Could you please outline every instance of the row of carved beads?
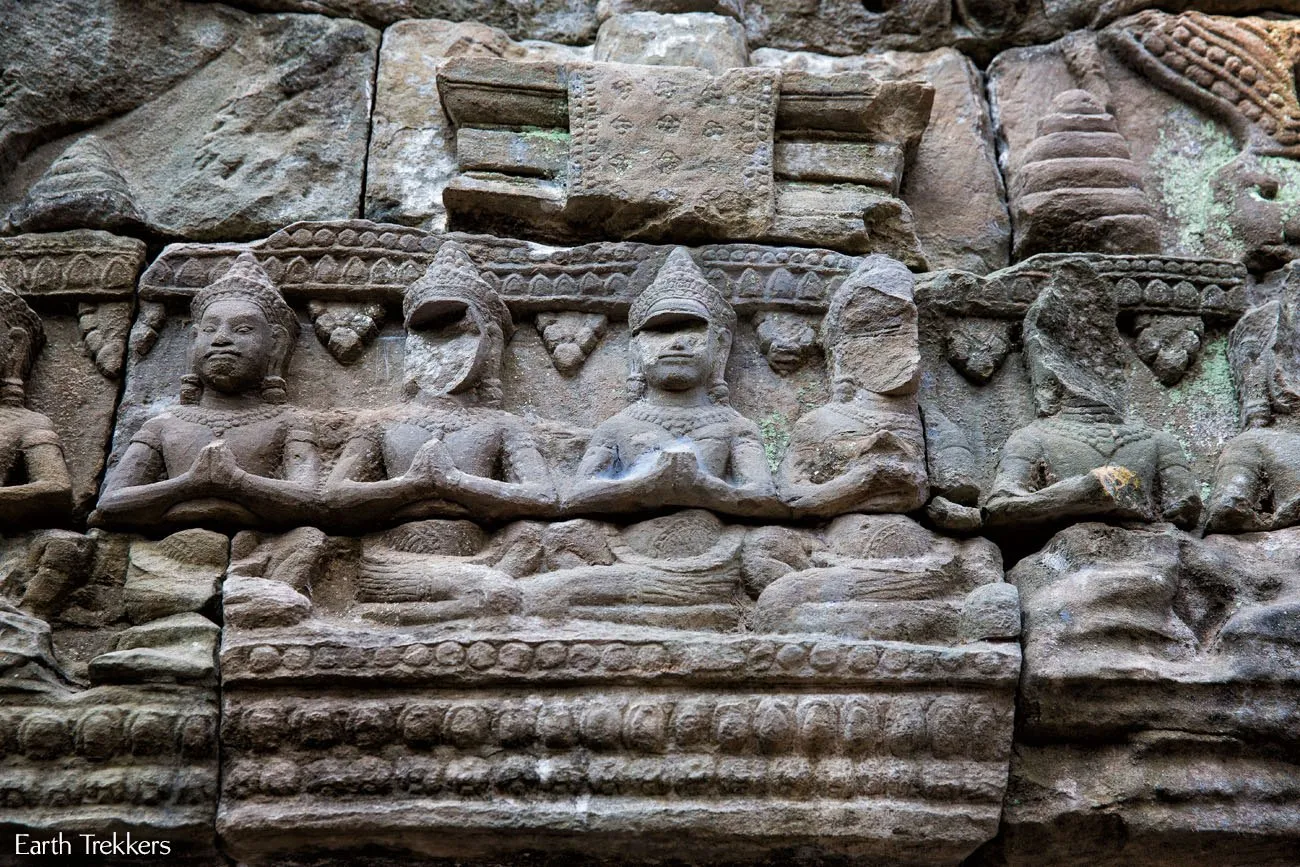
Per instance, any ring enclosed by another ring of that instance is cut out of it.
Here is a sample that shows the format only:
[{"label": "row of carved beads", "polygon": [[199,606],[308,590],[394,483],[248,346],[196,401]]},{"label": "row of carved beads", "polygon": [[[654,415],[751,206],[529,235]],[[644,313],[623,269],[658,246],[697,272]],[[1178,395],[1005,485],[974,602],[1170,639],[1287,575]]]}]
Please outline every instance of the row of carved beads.
[{"label": "row of carved beads", "polygon": [[87,770],[83,768],[52,773],[46,769],[0,769],[0,806],[11,809],[34,808],[73,808],[97,805],[124,805],[166,808],[169,812],[179,807],[194,806],[209,812],[217,796],[216,764],[214,760],[207,769],[154,766],[114,766]]},{"label": "row of carved beads", "polygon": [[223,668],[233,663],[258,674],[293,673],[311,667],[326,670],[373,668],[516,674],[534,671],[581,674],[607,672],[622,674],[653,673],[676,670],[764,673],[770,671],[832,675],[941,676],[1015,677],[1018,661],[1009,655],[992,651],[886,648],[874,645],[847,646],[834,643],[793,642],[783,643],[757,641],[747,646],[721,644],[681,648],[655,643],[636,644],[493,641],[447,642],[375,648],[321,646],[278,648],[266,644],[224,655]]},{"label": "row of carved beads", "polygon": [[216,713],[183,713],[145,708],[100,707],[87,709],[34,709],[0,712],[0,756],[13,760],[19,757],[41,761],[76,755],[92,761],[106,761],[116,756],[179,756],[189,759],[210,758],[216,755]]},{"label": "row of carved beads", "polygon": [[884,696],[730,697],[716,699],[592,698],[386,702],[268,701],[226,714],[225,739],[234,746],[264,753],[287,748],[322,749],[348,745],[369,750],[400,742],[415,750],[446,745],[462,749],[509,747],[565,750],[580,746],[596,750],[656,753],[679,749],[716,750],[726,753],[778,753],[963,756],[983,760],[999,759],[1007,752],[1010,709],[966,695],[903,695]]},{"label": "row of carved beads", "polygon": [[306,794],[325,797],[454,795],[464,797],[591,794],[595,795],[708,797],[731,796],[799,798],[818,797],[841,798],[880,797],[909,798],[1000,805],[1006,771],[999,763],[881,760],[855,761],[844,757],[810,761],[804,757],[748,758],[678,755],[650,758],[605,757],[572,754],[546,758],[500,754],[486,757],[460,756],[444,761],[433,757],[405,757],[392,761],[373,756],[320,759],[304,763],[282,758],[235,761],[225,772],[224,793],[227,798],[244,799],[286,797]]}]

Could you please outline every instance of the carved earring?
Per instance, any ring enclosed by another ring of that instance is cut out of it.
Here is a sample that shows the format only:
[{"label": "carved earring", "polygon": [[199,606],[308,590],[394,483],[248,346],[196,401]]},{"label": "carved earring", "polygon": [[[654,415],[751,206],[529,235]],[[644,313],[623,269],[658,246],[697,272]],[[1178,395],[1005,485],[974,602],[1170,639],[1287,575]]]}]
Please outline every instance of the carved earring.
[{"label": "carved earring", "polygon": [[281,404],[287,402],[287,382],[280,376],[265,376],[262,381],[260,392],[263,400],[268,403],[275,404]]},{"label": "carved earring", "polygon": [[22,407],[25,401],[25,389],[23,379],[15,377],[6,377],[0,383],[0,404],[7,406]]},{"label": "carved earring", "polygon": [[203,383],[199,376],[192,374],[186,374],[181,377],[180,403],[184,405],[197,405],[200,401],[203,391]]},{"label": "carved earring", "polygon": [[633,402],[638,401],[645,396],[646,386],[646,381],[644,376],[640,372],[630,373],[627,378],[626,383],[628,398]]}]

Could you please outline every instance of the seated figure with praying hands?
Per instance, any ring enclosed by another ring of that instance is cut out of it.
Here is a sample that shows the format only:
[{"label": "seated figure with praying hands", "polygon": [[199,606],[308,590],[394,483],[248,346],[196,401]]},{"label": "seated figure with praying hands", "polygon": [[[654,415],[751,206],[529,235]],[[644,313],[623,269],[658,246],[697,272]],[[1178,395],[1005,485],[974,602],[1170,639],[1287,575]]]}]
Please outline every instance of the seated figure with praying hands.
[{"label": "seated figure with praying hands", "polygon": [[777,477],[783,497],[798,515],[828,517],[853,512],[911,512],[925,503],[927,488],[924,438],[917,401],[920,372],[917,311],[913,298],[914,277],[902,263],[877,254],[869,258],[834,291],[822,328],[821,339],[830,369],[832,400],[798,419]]},{"label": "seated figure with praying hands", "polygon": [[501,408],[500,368],[503,351],[513,329],[511,313],[475,268],[464,249],[454,241],[445,241],[425,274],[407,289],[404,299],[406,400],[398,407],[380,410],[362,418],[325,486],[325,497],[335,523],[351,524],[350,514],[369,524],[429,518],[500,518],[544,515],[553,510],[557,498],[549,473],[529,426]]},{"label": "seated figure with praying hands", "polygon": [[729,304],[705,278],[684,248],[674,248],[650,285],[636,298],[629,311],[629,383],[634,403],[596,427],[579,467],[578,478],[565,503],[573,513],[627,512],[675,507],[708,509],[727,514],[754,516],[781,514],[758,427],[728,405],[725,371],[737,317]]},{"label": "seated figure with praying hands", "polygon": [[14,526],[66,518],[72,507],[71,483],[60,440],[49,418],[25,407],[25,382],[45,337],[41,320],[16,293],[0,284],[0,526]]},{"label": "seated figure with praying hands", "polygon": [[101,526],[153,528],[157,526],[292,526],[315,521],[319,509],[314,487],[319,474],[319,459],[309,421],[286,404],[285,370],[298,330],[297,317],[252,254],[244,253],[224,276],[197,293],[192,300],[191,373],[184,377],[180,404],[147,421],[135,434],[122,457],[107,477],[92,521]]}]

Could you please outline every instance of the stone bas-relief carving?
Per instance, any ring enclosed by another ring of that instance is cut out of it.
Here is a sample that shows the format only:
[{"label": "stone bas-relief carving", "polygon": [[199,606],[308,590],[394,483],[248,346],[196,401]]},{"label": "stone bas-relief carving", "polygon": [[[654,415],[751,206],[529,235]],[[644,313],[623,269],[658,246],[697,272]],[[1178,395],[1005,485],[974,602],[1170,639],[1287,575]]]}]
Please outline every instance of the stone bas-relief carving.
[{"label": "stone bas-relief carving", "polygon": [[1297,395],[1295,379],[1298,370],[1297,335],[1294,309],[1289,301],[1270,301],[1244,315],[1232,331],[1229,351],[1237,394],[1240,402],[1243,432],[1229,442],[1218,458],[1207,514],[1207,531],[1234,533],[1281,529],[1300,523],[1300,453],[1292,416]]},{"label": "stone bas-relief carving", "polygon": [[[677,834],[690,834],[690,851],[717,857],[759,857],[796,839],[826,852],[863,853],[915,863],[956,863],[992,832],[1010,744],[1010,690],[1017,664],[1018,604],[989,542],[948,543],[902,516],[850,516],[821,532],[724,524],[706,511],[690,511],[625,526],[590,520],[514,523],[490,535],[468,522],[420,521],[356,541],[309,534],[238,538],[226,592],[222,665],[228,738],[219,829],[231,852],[247,863],[270,863],[316,845],[342,856],[376,844],[422,856],[501,857],[517,849],[505,829],[548,835],[555,850],[638,858],[684,852]],[[310,835],[299,840],[284,834],[285,822]],[[368,696],[359,702],[350,685],[365,683]],[[767,585],[755,608],[749,595]]]},{"label": "stone bas-relief carving", "polygon": [[[924,83],[908,80],[882,82],[863,72],[819,75],[757,67],[733,68],[716,73],[684,66],[636,66],[623,63],[534,62],[458,57],[441,66],[437,79],[442,102],[456,131],[456,157],[462,174],[448,182],[443,198],[452,228],[509,232],[567,242],[603,237],[659,241],[752,240],[884,253],[919,266],[923,261],[910,210],[896,195],[906,157],[914,152],[928,119],[932,90]],[[537,127],[565,146],[557,151],[539,146]],[[499,93],[517,93],[503,114]]]},{"label": "stone bas-relief carving", "polygon": [[729,406],[725,371],[736,325],[735,311],[705,278],[683,247],[673,251],[650,285],[638,296],[629,310],[629,387],[635,402],[595,429],[577,471],[577,480],[566,499],[568,510],[583,512],[639,510],[651,505],[710,508],[727,514],[778,515],[780,510],[758,427]]},{"label": "stone bas-relief carving", "polygon": [[156,543],[106,534],[46,530],[0,539],[0,740],[5,745],[0,767],[6,831],[45,841],[62,830],[70,841],[78,834],[130,834],[136,840],[166,842],[177,855],[197,863],[217,859],[212,832],[217,800],[218,713],[215,658],[219,626],[197,612],[212,605],[226,564],[228,540],[204,531],[188,531]]},{"label": "stone bas-relief carving", "polygon": [[425,0],[244,0],[235,4],[54,0],[17,7],[0,36],[0,646],[0,828],[11,835],[93,831],[167,840],[181,863],[289,864],[558,861],[722,863],[1291,865],[1300,831],[1295,690],[1297,485],[1295,283],[1296,3],[1213,0],[1156,11],[1147,0],[798,0],[543,0],[490,6]]},{"label": "stone bas-relief carving", "polygon": [[71,483],[60,440],[49,418],[25,407],[26,379],[46,337],[40,319],[15,292],[0,283],[0,376],[3,393],[0,397],[0,522],[9,527],[27,523],[57,522],[72,510]]},{"label": "stone bas-relief carving", "polygon": [[315,491],[319,467],[311,432],[284,404],[284,371],[297,336],[298,320],[256,260],[245,253],[221,279],[195,294],[191,307],[192,328],[191,371],[182,377],[181,405],[146,422],[132,437],[122,457],[106,479],[92,522],[106,526],[148,527],[196,525],[292,524],[308,520],[317,512]]},{"label": "stone bas-relief carving", "polygon": [[0,54],[6,58],[3,114],[5,131],[0,146],[0,224],[21,232],[92,228],[124,232],[147,231],[161,236],[230,240],[264,234],[294,219],[354,217],[361,197],[373,74],[380,34],[360,22],[303,14],[255,15],[219,4],[157,0],[135,3],[122,0],[59,0],[15,8]]},{"label": "stone bas-relief carving", "polygon": [[1110,518],[1121,521],[1170,521],[1183,527],[1195,526],[1201,514],[1201,497],[1184,451],[1170,435],[1127,421],[1123,379],[1122,339],[1115,324],[1117,317],[1114,295],[1104,281],[1087,266],[1064,262],[1026,314],[1023,339],[1033,397],[1040,419],[1015,432],[1003,447],[992,489],[984,506],[989,526],[1030,525],[1091,518]]},{"label": "stone bas-relief carving", "polygon": [[822,347],[828,359],[833,400],[803,416],[796,424],[779,475],[782,494],[796,514],[824,516],[847,512],[909,512],[920,507],[926,498],[925,446],[916,400],[920,371],[912,274],[900,263],[881,257],[872,257],[837,289],[832,298],[822,328]]},{"label": "stone bas-relief carving", "polygon": [[[1019,588],[1024,608],[1025,662],[1022,689],[1027,744],[1018,747],[998,863],[1040,864],[1043,850],[1082,846],[1101,864],[1226,863],[1281,864],[1293,859],[1297,825],[1294,702],[1295,530],[1199,539],[1171,528],[1123,529],[1085,522],[1058,534],[1043,551],[1019,563],[1007,576]],[[1233,815],[1251,817],[1245,821],[1223,821]]]},{"label": "stone bas-relief carving", "polygon": [[95,231],[19,235],[0,239],[0,504],[0,534],[18,526],[42,528],[70,526],[90,509],[104,465],[106,443],[110,435],[133,309],[134,282],[144,260],[144,243]]},{"label": "stone bas-relief carving", "polygon": [[440,515],[471,515],[482,518],[547,512],[557,503],[554,483],[529,429],[516,418],[499,410],[501,356],[513,329],[510,311],[482,278],[460,245],[444,242],[426,273],[406,290],[403,302],[406,343],[404,387],[409,401],[395,414],[381,412],[382,418],[361,421],[324,488],[325,508],[344,514],[357,512],[369,523],[387,516],[403,519]]},{"label": "stone bas-relief carving", "polygon": [[[198,468],[215,435],[205,398],[242,399],[258,413],[271,369],[317,451],[319,484],[296,492],[316,513],[283,534],[257,513],[234,538],[222,592],[222,693],[229,725],[218,828],[227,851],[246,863],[272,863],[322,846],[339,858],[377,844],[414,856],[509,857],[503,822],[545,837],[555,852],[662,853],[710,852],[762,857],[799,840],[825,851],[929,863],[956,863],[994,834],[1010,748],[1019,605],[990,542],[945,540],[902,514],[925,503],[925,452],[916,395],[920,375],[914,277],[898,260],[776,248],[602,245],[564,250],[358,222],[294,227],[248,248],[171,246],[143,278],[143,302],[169,314],[144,321],[129,367],[127,393],[166,395],[186,370],[204,388],[194,409],[203,428],[180,428]],[[332,354],[333,333],[299,332],[291,362],[272,337],[293,334],[283,303],[302,316],[377,305],[380,333],[346,359]],[[149,421],[124,415],[117,439],[126,446],[100,501],[104,515],[170,479],[122,482],[151,427],[170,425],[174,409]],[[225,341],[202,335],[212,312],[249,314],[249,337],[231,337],[246,376],[229,376]],[[775,319],[810,329],[817,349],[792,352],[758,330]],[[221,527],[208,500],[170,504],[172,522]],[[596,400],[583,412],[557,396],[584,381]],[[313,358],[310,389],[298,372],[301,358]],[[219,491],[205,495],[252,507],[250,499]],[[311,733],[296,741],[275,733],[287,725]],[[182,324],[184,301],[191,305],[195,337]],[[506,814],[497,804],[505,792],[519,800]],[[231,441],[232,464],[253,470]]]}]

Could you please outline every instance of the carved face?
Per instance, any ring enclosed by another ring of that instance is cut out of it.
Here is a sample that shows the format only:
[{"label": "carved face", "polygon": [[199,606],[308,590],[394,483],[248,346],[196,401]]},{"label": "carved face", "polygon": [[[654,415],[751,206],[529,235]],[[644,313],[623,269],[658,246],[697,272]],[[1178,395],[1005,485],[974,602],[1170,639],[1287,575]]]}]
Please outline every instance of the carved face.
[{"label": "carved face", "polygon": [[667,391],[681,391],[708,385],[716,360],[710,327],[705,320],[685,314],[656,317],[645,325],[633,336],[631,349],[635,354],[648,386]]},{"label": "carved face", "polygon": [[475,384],[477,362],[487,342],[480,326],[466,304],[448,301],[433,309],[426,309],[422,317],[408,326],[406,342],[405,368],[408,387],[430,395],[442,395],[460,392]]},{"label": "carved face", "polygon": [[192,356],[193,367],[205,386],[226,394],[236,394],[259,388],[269,369],[275,347],[276,331],[261,308],[252,302],[235,299],[214,301],[205,310],[201,319],[195,323]]}]

